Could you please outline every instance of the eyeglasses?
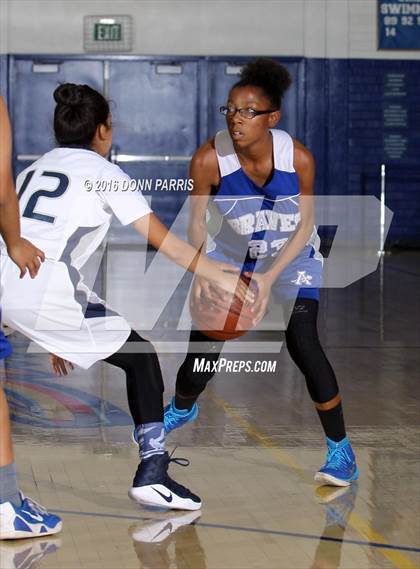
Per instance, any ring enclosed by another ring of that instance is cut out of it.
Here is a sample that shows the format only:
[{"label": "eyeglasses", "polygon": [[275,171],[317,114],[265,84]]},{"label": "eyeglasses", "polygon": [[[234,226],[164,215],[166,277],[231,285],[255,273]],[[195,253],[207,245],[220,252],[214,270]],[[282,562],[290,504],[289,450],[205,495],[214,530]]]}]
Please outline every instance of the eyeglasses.
[{"label": "eyeglasses", "polygon": [[260,110],[256,110],[251,108],[241,108],[239,109],[233,106],[222,106],[218,109],[222,115],[227,116],[233,117],[238,111],[241,117],[247,119],[252,119],[256,116],[275,112],[279,109]]}]

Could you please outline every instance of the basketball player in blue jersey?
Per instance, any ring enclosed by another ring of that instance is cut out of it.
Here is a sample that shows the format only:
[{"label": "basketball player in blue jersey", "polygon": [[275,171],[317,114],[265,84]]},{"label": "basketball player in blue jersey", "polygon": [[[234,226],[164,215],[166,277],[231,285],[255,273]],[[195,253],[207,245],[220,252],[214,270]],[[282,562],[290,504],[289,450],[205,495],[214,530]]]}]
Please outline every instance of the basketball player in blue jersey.
[{"label": "basketball player in blue jersey", "polygon": [[[57,533],[61,530],[62,523],[59,517],[48,513],[45,509],[28,498],[24,497],[18,488],[12,443],[8,404],[2,387],[0,385],[0,539],[17,539],[39,537]],[[45,253],[20,236],[20,224],[18,203],[13,181],[11,167],[11,151],[12,145],[10,125],[6,105],[0,95],[0,233],[6,245],[8,254],[15,265],[21,279],[29,272],[30,278],[35,278],[44,258]],[[0,361],[11,354],[12,349],[10,344],[0,328]]]},{"label": "basketball player in blue jersey", "polygon": [[[226,116],[227,130],[220,132],[196,151],[191,164],[191,177],[194,181],[193,195],[202,197],[191,202],[189,235],[193,246],[200,247],[207,239],[206,215],[207,203],[212,195],[223,219],[222,226],[207,254],[211,258],[235,264],[244,272],[251,274],[258,285],[259,293],[255,309],[255,323],[263,317],[270,295],[279,300],[296,299],[285,335],[290,355],[304,376],[327,439],[327,456],[325,464],[315,475],[315,480],[325,484],[345,486],[358,478],[358,472],[353,451],[346,435],[340,394],[334,372],[320,344],[317,329],[319,291],[322,281],[322,257],[318,249],[319,239],[315,227],[312,195],[315,170],[313,156],[302,144],[283,131],[274,129],[281,116],[281,100],[291,81],[285,68],[268,59],[258,59],[243,67],[240,80],[230,90],[227,103],[220,110]],[[198,413],[197,399],[214,373],[198,372],[193,369],[195,359],[205,357],[210,361],[217,361],[223,342],[211,341],[197,330],[192,330],[190,342],[207,342],[208,354],[198,354],[190,350],[177,375],[175,396],[165,410],[166,433],[195,419]],[[197,278],[193,292],[196,301],[203,295],[215,298],[215,290],[205,279]]]}]

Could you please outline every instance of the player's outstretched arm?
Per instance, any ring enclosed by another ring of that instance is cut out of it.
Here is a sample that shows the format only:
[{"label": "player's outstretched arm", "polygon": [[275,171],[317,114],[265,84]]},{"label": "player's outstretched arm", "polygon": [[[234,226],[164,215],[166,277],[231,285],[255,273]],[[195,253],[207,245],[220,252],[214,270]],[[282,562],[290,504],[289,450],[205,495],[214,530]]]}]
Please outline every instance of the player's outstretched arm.
[{"label": "player's outstretched arm", "polygon": [[44,253],[29,242],[20,236],[19,206],[14,186],[11,168],[11,152],[12,146],[11,129],[6,106],[2,97],[0,95],[0,232],[6,244],[9,255],[21,271],[20,276],[21,278],[29,271],[31,278],[34,278],[39,270],[41,261],[44,261]]},{"label": "player's outstretched arm", "polygon": [[[212,160],[211,155],[211,141],[202,146],[194,155],[190,169],[190,174],[194,185],[189,228],[189,238],[193,245],[191,245],[178,238],[167,229],[153,213],[140,219],[133,223],[136,230],[148,239],[153,246],[172,260],[186,269],[211,282],[231,294],[235,294],[242,300],[253,301],[254,295],[242,281],[238,280],[239,269],[225,263],[212,261],[200,252],[206,241],[207,231],[204,221],[207,202],[205,198],[210,195],[212,181],[207,179],[212,171],[207,162]],[[191,222],[192,216],[195,220],[195,224]],[[195,199],[200,195],[201,199]]]},{"label": "player's outstretched arm", "polygon": [[223,289],[232,294],[236,294],[241,300],[254,301],[254,295],[242,281],[238,281],[238,269],[225,263],[212,261],[205,256],[201,255],[200,251],[171,233],[161,221],[152,213],[137,220],[133,223],[134,228],[149,241],[149,243],[166,256],[182,267],[207,279]]}]

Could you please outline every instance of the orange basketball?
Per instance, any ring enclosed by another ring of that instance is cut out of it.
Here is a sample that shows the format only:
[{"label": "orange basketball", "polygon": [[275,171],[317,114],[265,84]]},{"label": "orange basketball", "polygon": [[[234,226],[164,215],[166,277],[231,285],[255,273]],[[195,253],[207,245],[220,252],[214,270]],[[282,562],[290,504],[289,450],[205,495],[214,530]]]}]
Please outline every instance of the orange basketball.
[{"label": "orange basketball", "polygon": [[[219,306],[210,301],[205,298],[201,298],[199,302],[190,302],[190,311],[193,322],[197,329],[210,338],[224,341],[238,338],[246,333],[252,326],[252,322],[254,315],[251,311],[253,303],[247,301],[243,302],[237,297],[233,296],[232,300],[224,307]],[[242,274],[241,278],[248,286],[251,279]],[[256,297],[257,289],[255,284],[250,283]]]}]

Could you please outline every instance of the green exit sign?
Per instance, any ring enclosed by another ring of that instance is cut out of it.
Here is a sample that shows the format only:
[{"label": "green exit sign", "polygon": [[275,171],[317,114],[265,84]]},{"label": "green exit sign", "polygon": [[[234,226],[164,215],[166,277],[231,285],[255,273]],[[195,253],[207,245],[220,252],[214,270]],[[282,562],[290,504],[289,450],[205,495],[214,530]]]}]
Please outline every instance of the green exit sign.
[{"label": "green exit sign", "polygon": [[122,25],[118,23],[95,23],[94,28],[94,40],[101,42],[107,42],[122,41]]},{"label": "green exit sign", "polygon": [[90,15],[84,16],[84,25],[83,29],[84,41],[84,48],[86,52],[99,53],[120,53],[132,51],[133,39],[133,20],[131,15],[101,14],[103,15]]}]

